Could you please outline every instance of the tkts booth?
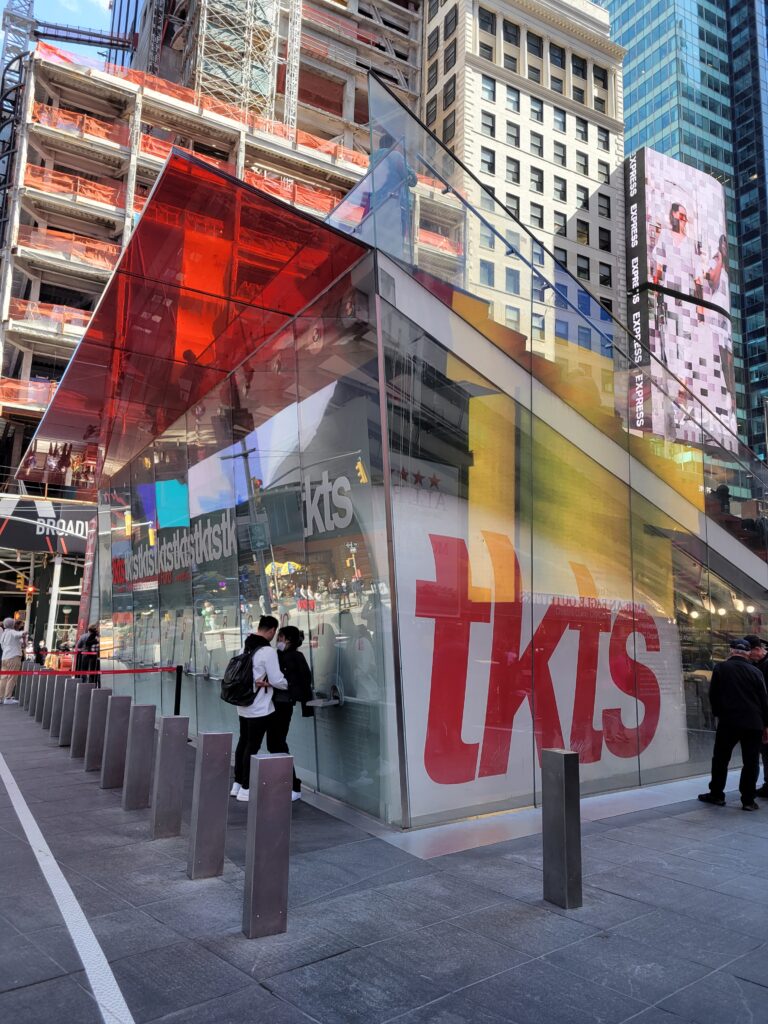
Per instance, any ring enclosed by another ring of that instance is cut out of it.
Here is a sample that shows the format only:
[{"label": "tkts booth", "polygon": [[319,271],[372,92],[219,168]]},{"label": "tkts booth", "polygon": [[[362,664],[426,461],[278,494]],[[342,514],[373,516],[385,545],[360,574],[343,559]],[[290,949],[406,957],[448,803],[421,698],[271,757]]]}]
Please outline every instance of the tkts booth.
[{"label": "tkts booth", "polygon": [[[469,260],[439,267],[418,256],[419,210],[402,232],[403,197],[374,186],[378,165],[327,225],[190,158],[172,154],[39,431],[37,445],[98,443],[99,569],[102,652],[129,667],[184,664],[182,707],[194,731],[235,728],[234,712],[217,697],[224,665],[265,610],[304,629],[320,706],[312,720],[294,716],[290,742],[305,783],[404,828],[534,802],[542,747],[567,746],[580,751],[585,791],[640,784],[700,769],[705,726],[687,691],[687,673],[707,670],[714,636],[709,619],[680,624],[681,601],[691,607],[714,586],[687,477],[678,490],[659,482],[659,501],[630,489],[628,435],[613,404],[579,410],[580,389],[527,343],[526,335],[492,321],[488,301],[473,295]],[[444,154],[440,181],[422,171],[410,188],[423,207],[442,204],[464,234],[453,255],[471,249],[473,213],[464,193],[444,188],[449,158]],[[148,675],[118,677],[117,688],[171,711],[173,695]],[[375,220],[395,216],[401,252],[375,242]],[[408,163],[415,167],[418,124],[393,126],[389,132],[409,147]],[[739,572],[738,592],[758,616],[747,572]],[[372,99],[408,117],[372,82]],[[610,353],[599,370],[613,373]]]}]

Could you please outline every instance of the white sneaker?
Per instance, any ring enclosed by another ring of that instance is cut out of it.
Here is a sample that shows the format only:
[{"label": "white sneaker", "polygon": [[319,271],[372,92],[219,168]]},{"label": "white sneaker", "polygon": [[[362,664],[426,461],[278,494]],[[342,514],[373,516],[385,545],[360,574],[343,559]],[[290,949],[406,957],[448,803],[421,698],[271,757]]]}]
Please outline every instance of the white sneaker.
[{"label": "white sneaker", "polygon": [[230,797],[237,797],[240,792],[242,787],[237,783],[235,782],[232,787],[230,791]]},{"label": "white sneaker", "polygon": [[6,698],[4,701],[5,704],[15,705],[19,703],[20,702],[16,699],[12,698]]},{"label": "white sneaker", "polygon": [[243,802],[249,802],[249,790],[244,788],[240,787],[236,797],[237,800]]},{"label": "white sneaker", "polygon": [[300,791],[292,791],[292,795],[291,796],[292,802],[294,802],[300,800],[302,795]]}]

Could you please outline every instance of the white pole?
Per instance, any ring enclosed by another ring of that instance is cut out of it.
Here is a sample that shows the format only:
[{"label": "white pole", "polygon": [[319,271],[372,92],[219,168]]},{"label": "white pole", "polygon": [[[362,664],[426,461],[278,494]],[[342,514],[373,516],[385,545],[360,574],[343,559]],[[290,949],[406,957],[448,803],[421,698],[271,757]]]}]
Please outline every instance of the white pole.
[{"label": "white pole", "polygon": [[62,561],[62,556],[58,554],[55,558],[49,612],[46,635],[46,646],[50,652],[54,647],[55,627],[58,607]]},{"label": "white pole", "polygon": [[[28,590],[27,595],[25,614],[25,630],[29,633],[31,622],[31,610],[33,598],[33,593]],[[34,586],[35,553],[31,553],[30,558],[28,581],[28,588]]]}]

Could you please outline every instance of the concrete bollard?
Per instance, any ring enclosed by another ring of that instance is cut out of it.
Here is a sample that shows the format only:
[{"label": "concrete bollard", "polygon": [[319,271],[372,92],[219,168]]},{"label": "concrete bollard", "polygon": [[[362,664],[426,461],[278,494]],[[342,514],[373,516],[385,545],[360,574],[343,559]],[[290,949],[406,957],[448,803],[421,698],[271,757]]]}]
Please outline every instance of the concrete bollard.
[{"label": "concrete bollard", "polygon": [[125,771],[122,798],[122,806],[124,810],[133,810],[145,808],[150,805],[150,800],[154,754],[156,705],[132,704],[130,711],[128,729]]},{"label": "concrete bollard", "polygon": [[246,842],[245,885],[243,911],[243,932],[249,939],[286,932],[287,927],[287,910],[293,759],[290,754],[251,756]]},{"label": "concrete bollard", "polygon": [[58,745],[62,747],[70,746],[72,738],[75,704],[78,682],[75,677],[66,677],[65,682],[58,741]]},{"label": "concrete bollard", "polygon": [[582,875],[580,809],[579,764],[578,753],[566,750],[546,749],[542,751],[541,771],[542,775],[542,837],[543,859],[543,899],[567,910],[582,907]]},{"label": "concrete bollard", "polygon": [[102,762],[108,705],[108,701],[112,694],[111,689],[94,689],[91,693],[86,738],[84,771],[100,771]]},{"label": "concrete bollard", "polygon": [[158,739],[154,773],[150,829],[151,839],[172,837],[180,835],[184,789],[185,764],[189,719],[185,717],[160,717]]},{"label": "concrete bollard", "polygon": [[60,729],[63,706],[64,690],[67,678],[62,676],[57,676],[54,681],[53,696],[50,723],[50,735],[52,739],[58,740]]},{"label": "concrete bollard", "polygon": [[95,687],[93,682],[78,682],[76,688],[75,705],[74,705],[70,752],[70,758],[82,758],[85,754],[91,693]]},{"label": "concrete bollard", "polygon": [[121,788],[124,780],[129,717],[132,701],[130,696],[120,696],[112,695],[108,701],[103,753],[101,768],[100,789]]},{"label": "concrete bollard", "polygon": [[45,731],[50,729],[55,686],[58,679],[63,678],[55,675],[49,675],[45,691],[45,695],[43,707],[42,727]]},{"label": "concrete bollard", "polygon": [[47,686],[51,676],[47,673],[43,673],[40,678],[36,700],[36,705],[34,714],[35,722],[42,723],[45,698]]},{"label": "concrete bollard", "polygon": [[205,733],[198,735],[193,788],[193,799],[188,852],[187,873],[190,879],[214,877],[222,874],[224,865],[232,743],[232,733]]},{"label": "concrete bollard", "polygon": [[29,692],[26,697],[26,701],[25,708],[30,716],[34,716],[35,712],[38,690],[41,676],[38,672],[32,679]]}]

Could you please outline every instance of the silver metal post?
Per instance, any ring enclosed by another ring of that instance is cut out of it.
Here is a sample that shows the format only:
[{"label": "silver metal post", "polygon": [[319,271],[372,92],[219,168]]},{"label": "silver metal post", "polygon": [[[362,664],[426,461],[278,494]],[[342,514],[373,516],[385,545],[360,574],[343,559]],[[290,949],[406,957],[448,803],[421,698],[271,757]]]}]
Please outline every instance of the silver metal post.
[{"label": "silver metal post", "polygon": [[286,932],[287,927],[287,907],[293,759],[290,754],[251,756],[246,842],[245,885],[243,911],[243,932],[249,939]]},{"label": "silver metal post", "polygon": [[145,808],[150,805],[150,796],[154,755],[156,706],[133,704],[130,710],[125,769],[122,798],[122,806],[125,811]]},{"label": "silver metal post", "polygon": [[101,789],[119,788],[123,786],[125,770],[128,728],[132,698],[128,696],[113,696],[108,699],[100,782]]},{"label": "silver metal post", "polygon": [[28,712],[33,688],[36,684],[39,674],[36,666],[33,671],[34,673],[28,680],[28,684],[24,694],[23,706],[24,710]]},{"label": "silver metal post", "polygon": [[78,681],[75,677],[66,677],[65,682],[58,741],[59,746],[65,747],[71,745],[74,716],[75,703]]},{"label": "silver metal post", "polygon": [[[23,709],[26,690],[29,682],[30,676],[23,676],[21,679],[18,687],[17,696],[19,703],[18,707]],[[25,668],[24,664],[22,664],[22,670],[26,669]]]},{"label": "silver metal post", "polygon": [[90,703],[87,726],[84,771],[96,771],[100,770],[102,762],[108,702],[112,694],[111,689],[93,689],[90,696]]},{"label": "silver metal post", "polygon": [[46,730],[50,729],[54,690],[57,679],[62,678],[55,675],[49,675],[46,685],[43,707],[42,724],[42,728]]},{"label": "silver metal post", "polygon": [[67,678],[62,676],[54,677],[53,696],[50,723],[50,735],[52,739],[58,740],[60,729],[63,706],[64,690]]},{"label": "silver metal post", "polygon": [[188,853],[187,874],[192,879],[219,876],[223,871],[225,850],[232,741],[232,733],[205,733],[198,735],[193,788],[193,798]]},{"label": "silver metal post", "polygon": [[546,901],[567,909],[582,907],[582,880],[579,761],[577,752],[545,748],[542,753],[541,771],[542,775],[543,896]]},{"label": "silver metal post", "polygon": [[70,758],[81,758],[85,755],[88,721],[90,706],[91,693],[94,689],[94,682],[77,682],[73,718],[70,752]]},{"label": "silver metal post", "polygon": [[48,683],[51,678],[50,674],[44,673],[40,678],[37,694],[34,716],[37,723],[42,723],[43,719],[43,713],[46,691]]},{"label": "silver metal post", "polygon": [[189,718],[175,717],[160,717],[153,786],[151,817],[151,838],[156,839],[180,835],[182,815],[186,752]]},{"label": "silver metal post", "polygon": [[36,706],[37,696],[41,675],[39,672],[33,676],[30,687],[25,699],[25,709],[30,716],[34,716]]}]

